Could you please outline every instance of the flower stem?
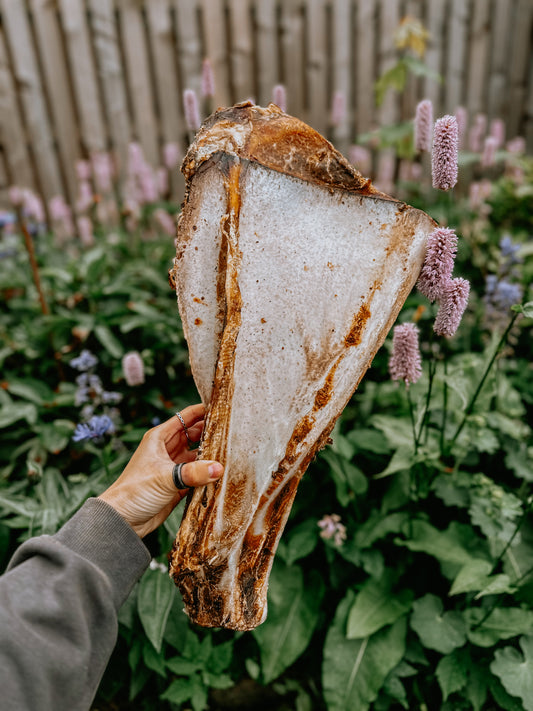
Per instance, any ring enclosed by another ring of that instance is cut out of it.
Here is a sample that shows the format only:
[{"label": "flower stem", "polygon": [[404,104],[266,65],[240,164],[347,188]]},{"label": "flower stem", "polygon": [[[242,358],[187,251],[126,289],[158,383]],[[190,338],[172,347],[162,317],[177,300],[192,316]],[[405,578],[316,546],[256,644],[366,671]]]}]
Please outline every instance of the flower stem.
[{"label": "flower stem", "polygon": [[450,453],[456,441],[463,429],[472,411],[484,385],[487,377],[491,369],[515,322],[519,314],[514,313],[507,327],[502,335],[498,344],[483,373],[476,389],[470,400],[468,405],[464,412],[463,418],[456,431],[446,448],[445,455]]},{"label": "flower stem", "polygon": [[17,209],[17,217],[24,239],[25,246],[28,254],[32,273],[33,279],[38,295],[42,313],[47,316],[50,313],[48,305],[45,298],[40,279],[39,270],[37,262],[32,238],[28,231],[24,218],[20,209]]}]

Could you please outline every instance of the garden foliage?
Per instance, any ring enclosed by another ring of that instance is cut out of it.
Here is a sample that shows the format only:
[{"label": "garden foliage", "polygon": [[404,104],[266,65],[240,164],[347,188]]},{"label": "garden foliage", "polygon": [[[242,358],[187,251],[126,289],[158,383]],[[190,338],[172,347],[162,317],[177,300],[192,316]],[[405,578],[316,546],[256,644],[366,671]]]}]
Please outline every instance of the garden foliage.
[{"label": "garden foliage", "polygon": [[[398,320],[417,323],[422,351],[422,377],[409,386],[389,378],[390,337],[335,427],[331,445],[318,455],[303,479],[271,573],[267,622],[249,634],[203,629],[190,625],[165,565],[181,516],[180,509],[147,542],[154,560],[120,613],[120,637],[94,707],[100,709],[233,709],[258,707],[265,697],[269,708],[328,711],[430,708],[455,709],[533,709],[533,440],[530,426],[533,402],[530,328],[533,312],[529,290],[533,271],[531,208],[533,167],[524,159],[521,183],[508,175],[498,178],[481,206],[424,192],[420,186],[402,185],[410,201],[456,229],[460,244],[454,272],[471,281],[470,303],[455,337],[446,340],[432,333],[436,307],[414,290]],[[4,566],[17,544],[29,536],[52,533],[89,497],[113,482],[146,429],[197,399],[174,295],[165,278],[175,250],[171,236],[155,234],[144,240],[142,221],[136,231],[98,232],[94,246],[58,248],[53,234],[37,234],[34,239],[42,286],[51,313],[42,315],[23,243],[16,229],[1,239],[0,384],[0,552]],[[133,351],[142,359],[143,377],[128,385],[122,358]],[[76,427],[93,419],[92,430]]]}]

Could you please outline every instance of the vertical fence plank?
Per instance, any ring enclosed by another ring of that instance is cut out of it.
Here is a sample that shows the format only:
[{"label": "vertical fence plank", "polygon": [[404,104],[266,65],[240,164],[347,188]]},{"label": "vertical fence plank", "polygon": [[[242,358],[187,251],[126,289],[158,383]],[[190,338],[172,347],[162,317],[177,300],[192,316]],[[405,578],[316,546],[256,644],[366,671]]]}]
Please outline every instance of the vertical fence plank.
[{"label": "vertical fence plank", "polygon": [[2,0],[0,7],[9,42],[11,55],[13,59],[14,80],[24,109],[25,120],[37,171],[37,183],[43,197],[48,200],[55,195],[64,194],[57,157],[54,146],[54,138],[47,110],[46,102],[40,77],[25,5],[19,0]]},{"label": "vertical fence plank", "polygon": [[0,125],[0,140],[5,154],[6,170],[14,184],[32,189],[36,188],[24,127],[22,116],[20,115],[14,78],[8,59],[3,32],[0,32],[0,114],[2,118]]},{"label": "vertical fence plank", "polygon": [[502,117],[505,113],[507,86],[507,71],[511,37],[510,32],[512,13],[512,0],[497,0],[494,4],[492,19],[492,34],[490,50],[490,70],[488,84],[487,112],[490,117]]},{"label": "vertical fence plank", "polygon": [[465,99],[463,89],[465,79],[466,51],[468,28],[469,4],[468,0],[452,0],[451,9],[448,25],[448,40],[445,83],[445,98],[441,113],[454,113],[457,106],[462,104]]},{"label": "vertical fence plank", "polygon": [[252,98],[257,101],[253,72],[254,67],[253,44],[253,30],[250,0],[232,0],[229,4],[229,17],[231,44],[230,66],[231,70],[231,82],[233,90],[233,101],[238,102]]},{"label": "vertical fence plank", "polygon": [[31,5],[39,55],[42,68],[57,140],[58,155],[65,178],[66,197],[71,202],[75,201],[76,187],[75,161],[80,155],[80,147],[77,129],[77,120],[71,92],[62,38],[55,7],[45,0],[32,0]]},{"label": "vertical fence plank", "polygon": [[333,139],[336,147],[346,155],[350,141],[351,133],[351,111],[352,101],[350,68],[352,31],[351,22],[351,0],[334,0],[332,7],[332,50],[333,58],[332,73],[334,90],[340,92],[345,98],[346,111],[340,124],[333,127]]},{"label": "vertical fence plank", "polygon": [[227,36],[226,21],[223,0],[200,0],[202,15],[202,25],[205,44],[204,51],[204,56],[210,59],[215,77],[215,92],[214,101],[217,106],[227,106],[233,103],[231,88],[228,57],[226,40]]},{"label": "vertical fence plank", "polygon": [[105,116],[107,121],[112,150],[118,169],[119,183],[124,181],[127,163],[127,150],[131,137],[131,127],[123,65],[120,52],[119,40],[113,4],[113,0],[89,0],[90,16],[98,74],[100,79],[105,105]]},{"label": "vertical fence plank", "polygon": [[257,99],[261,105],[268,105],[272,100],[272,91],[274,86],[280,82],[279,63],[279,52],[277,38],[276,0],[255,0],[255,13],[257,32],[257,47],[256,51],[257,61],[257,80],[258,94]]},{"label": "vertical fence plank", "polygon": [[196,0],[175,0],[174,4],[175,10],[176,33],[178,48],[181,84],[183,89],[191,88],[199,95],[201,87],[202,52],[198,14],[199,10]]},{"label": "vertical fence plank", "polygon": [[[430,33],[430,36],[425,56],[425,62],[429,69],[441,75],[443,70],[442,63],[442,39],[444,34],[445,24],[446,4],[441,0],[428,0],[427,7],[427,12],[426,27]],[[434,110],[437,115],[442,114],[442,84],[429,77],[425,77],[423,81],[423,98],[431,100],[434,106]]]},{"label": "vertical fence plank", "polygon": [[466,86],[467,108],[472,115],[483,111],[486,106],[486,89],[488,76],[489,52],[489,23],[491,7],[487,0],[474,0],[470,29],[470,35],[467,65],[469,69],[466,79]]},{"label": "vertical fence plank", "polygon": [[71,75],[79,111],[81,136],[84,146],[88,152],[104,151],[107,147],[106,131],[100,101],[95,68],[90,46],[89,35],[84,8],[80,0],[60,0],[60,8],[66,40],[68,56],[71,69]]},{"label": "vertical fence plank", "polygon": [[307,59],[306,70],[308,106],[306,117],[311,126],[322,134],[327,133],[330,123],[330,110],[334,87],[328,86],[327,57],[327,25],[326,8],[324,0],[307,0],[306,7],[306,33]]},{"label": "vertical fence plank", "polygon": [[507,128],[511,137],[519,133],[522,128],[522,119],[526,105],[527,74],[531,59],[531,46],[530,42],[533,19],[533,5],[530,0],[517,0],[512,33],[513,40],[511,50],[508,79],[509,83],[509,101],[507,109]]},{"label": "vertical fence plank", "polygon": [[159,131],[155,113],[148,50],[146,42],[144,23],[142,15],[142,6],[135,0],[120,0],[118,5],[120,12],[120,33],[124,55],[136,137],[140,142],[147,160],[153,167],[159,163]]},{"label": "vertical fence plank", "polygon": [[282,78],[287,90],[287,108],[288,112],[300,118],[305,120],[304,103],[304,83],[305,79],[303,65],[304,48],[303,39],[303,7],[300,0],[284,0],[280,8],[281,14],[281,36],[280,40],[282,59]]},{"label": "vertical fence plank", "polygon": [[374,83],[376,76],[375,47],[376,40],[375,29],[376,7],[375,0],[358,0],[355,37],[356,49],[353,68],[356,78],[356,98],[355,102],[356,130],[359,135],[368,131],[373,127],[375,98],[374,91]]},{"label": "vertical fence plank", "polygon": [[179,99],[176,67],[174,57],[174,43],[172,21],[168,0],[150,0],[146,7],[152,47],[152,53],[154,65],[155,89],[158,101],[161,123],[162,137],[165,142],[182,140],[185,134],[185,127]]}]

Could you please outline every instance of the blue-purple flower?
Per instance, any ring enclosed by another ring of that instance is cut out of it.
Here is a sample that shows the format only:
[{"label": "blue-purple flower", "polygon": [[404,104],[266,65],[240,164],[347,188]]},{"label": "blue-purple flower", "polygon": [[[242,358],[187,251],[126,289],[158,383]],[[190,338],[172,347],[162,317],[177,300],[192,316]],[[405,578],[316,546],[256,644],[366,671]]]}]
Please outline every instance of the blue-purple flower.
[{"label": "blue-purple flower", "polygon": [[70,366],[82,372],[88,371],[93,368],[97,365],[98,361],[97,357],[88,350],[84,349],[78,357],[70,361]]},{"label": "blue-purple flower", "polygon": [[107,415],[100,415],[102,416],[93,415],[87,423],[79,423],[76,427],[73,435],[72,440],[76,442],[83,442],[100,439],[106,434],[112,434],[115,428],[112,419]]}]

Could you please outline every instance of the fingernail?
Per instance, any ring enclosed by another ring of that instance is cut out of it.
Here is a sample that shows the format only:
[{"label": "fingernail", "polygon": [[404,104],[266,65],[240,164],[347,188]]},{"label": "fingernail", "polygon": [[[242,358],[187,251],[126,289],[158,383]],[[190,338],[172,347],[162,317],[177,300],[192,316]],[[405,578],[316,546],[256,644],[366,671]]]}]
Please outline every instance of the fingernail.
[{"label": "fingernail", "polygon": [[222,465],[218,463],[212,463],[208,468],[209,478],[212,480],[217,479],[222,475],[223,469]]}]

